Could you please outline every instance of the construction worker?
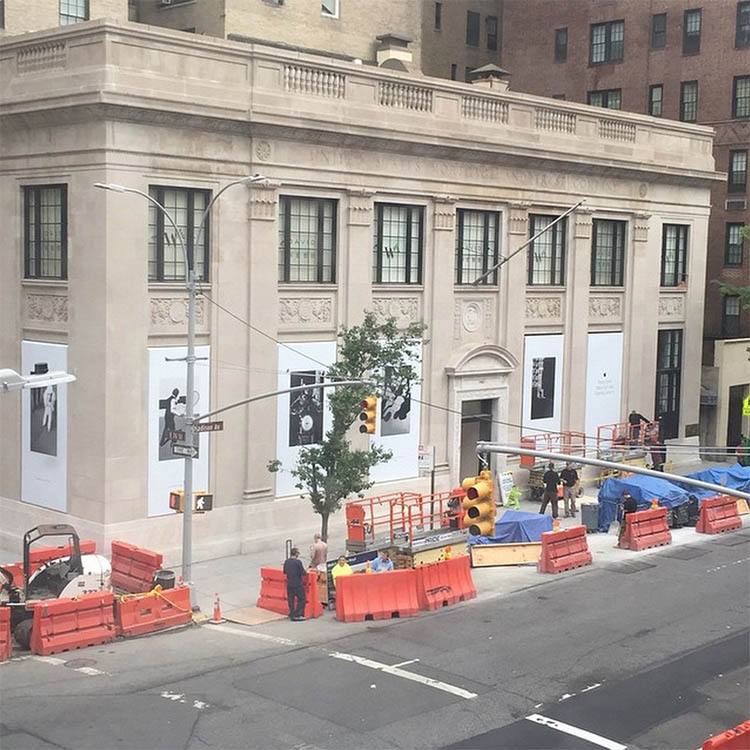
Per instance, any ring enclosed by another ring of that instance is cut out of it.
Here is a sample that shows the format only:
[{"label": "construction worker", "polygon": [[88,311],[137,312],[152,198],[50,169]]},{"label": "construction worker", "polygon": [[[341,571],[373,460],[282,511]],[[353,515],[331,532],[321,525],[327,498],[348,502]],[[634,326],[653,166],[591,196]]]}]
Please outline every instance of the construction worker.
[{"label": "construction worker", "polygon": [[390,558],[388,551],[382,550],[379,557],[374,560],[371,565],[371,571],[374,573],[394,571],[394,567],[393,562]]},{"label": "construction worker", "polygon": [[335,585],[338,577],[352,575],[353,571],[348,562],[346,557],[342,555],[338,559],[337,564],[331,569],[331,576],[335,587]]},{"label": "construction worker", "polygon": [[622,519],[620,524],[620,528],[618,536],[618,546],[620,546],[621,541],[625,533],[626,527],[626,516],[637,511],[637,502],[628,492],[624,492],[623,496]]}]

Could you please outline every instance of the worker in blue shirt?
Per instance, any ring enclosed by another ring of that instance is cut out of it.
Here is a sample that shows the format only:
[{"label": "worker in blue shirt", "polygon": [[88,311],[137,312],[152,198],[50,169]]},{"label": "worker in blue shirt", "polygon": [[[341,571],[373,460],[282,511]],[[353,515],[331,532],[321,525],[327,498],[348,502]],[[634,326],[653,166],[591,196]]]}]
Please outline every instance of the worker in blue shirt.
[{"label": "worker in blue shirt", "polygon": [[371,570],[373,573],[393,571],[394,567],[392,560],[390,560],[389,554],[386,550],[382,550],[378,558],[375,559],[371,565]]}]

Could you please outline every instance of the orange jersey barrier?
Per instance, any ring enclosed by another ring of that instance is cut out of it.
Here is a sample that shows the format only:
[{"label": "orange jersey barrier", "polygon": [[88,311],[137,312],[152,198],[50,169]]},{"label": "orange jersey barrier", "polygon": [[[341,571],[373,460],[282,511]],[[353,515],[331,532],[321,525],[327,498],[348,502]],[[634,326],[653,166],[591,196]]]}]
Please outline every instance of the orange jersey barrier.
[{"label": "orange jersey barrier", "polygon": [[11,633],[11,627],[10,616],[11,612],[10,607],[0,607],[0,662],[10,659],[12,650]]},{"label": "orange jersey barrier", "polygon": [[[257,603],[258,607],[289,616],[289,608],[287,594],[287,579],[282,569],[278,568],[262,567],[261,572],[261,590]],[[322,604],[319,599],[317,585],[317,571],[308,571],[304,580],[305,602],[304,616],[309,619],[318,617],[322,615]]]},{"label": "orange jersey barrier", "polygon": [[349,622],[413,616],[419,613],[419,604],[417,595],[416,572],[413,568],[373,574],[357,574],[349,576],[340,576],[336,583],[336,618],[342,621]]},{"label": "orange jersey barrier", "polygon": [[121,541],[112,541],[112,573],[111,578],[113,586],[131,593],[144,593],[152,590],[154,573],[162,567],[163,558],[162,554],[143,549]]},{"label": "orange jersey barrier", "polygon": [[146,594],[125,595],[116,599],[114,604],[115,624],[117,635],[128,636],[135,636],[189,623],[192,619],[189,587],[185,586],[164,590],[158,586]]},{"label": "orange jersey barrier", "polygon": [[671,544],[672,538],[668,525],[666,508],[656,508],[647,510],[630,513],[625,515],[626,528],[625,533],[620,542],[619,547],[636,551]]},{"label": "orange jersey barrier", "polygon": [[735,530],[742,527],[742,522],[738,512],[736,498],[725,495],[721,495],[711,498],[707,498],[701,503],[699,519],[696,528],[697,533],[714,534]]},{"label": "orange jersey barrier", "polygon": [[[67,544],[54,547],[45,547],[31,550],[29,554],[29,576],[33,575],[41,566],[53,560],[71,555],[73,547],[71,544]],[[4,564],[3,567],[13,574],[14,585],[19,586],[23,586],[23,562]],[[96,542],[93,540],[82,540],[80,543],[80,551],[82,555],[87,554],[94,554],[96,551]]]},{"label": "orange jersey barrier", "polygon": [[556,573],[592,564],[592,555],[588,548],[585,526],[577,526],[565,530],[542,533],[542,546],[540,558],[537,567],[540,573]]},{"label": "orange jersey barrier", "polygon": [[426,564],[415,568],[417,596],[420,609],[425,610],[432,610],[474,598],[477,594],[471,573],[469,556],[461,556],[438,562]]},{"label": "orange jersey barrier", "polygon": [[702,750],[750,750],[750,719],[723,733],[711,737],[703,743]]},{"label": "orange jersey barrier", "polygon": [[114,641],[116,634],[114,622],[113,597],[112,592],[96,592],[72,599],[66,598],[40,602],[34,605],[33,621],[30,646],[33,653],[41,655],[47,655]]}]

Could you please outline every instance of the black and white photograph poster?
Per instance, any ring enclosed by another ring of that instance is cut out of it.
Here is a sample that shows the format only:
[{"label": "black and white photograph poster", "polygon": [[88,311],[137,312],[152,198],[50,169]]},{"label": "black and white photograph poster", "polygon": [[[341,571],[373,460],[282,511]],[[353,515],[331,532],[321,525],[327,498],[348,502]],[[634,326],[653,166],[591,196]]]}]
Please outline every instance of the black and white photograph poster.
[{"label": "black and white photograph poster", "polygon": [[394,435],[408,434],[410,430],[411,396],[411,386],[408,380],[400,377],[394,368],[386,366],[385,371],[383,395],[381,409],[380,435],[384,437]]},{"label": "black and white photograph poster", "polygon": [[[61,511],[67,510],[67,385],[52,386],[24,390],[22,396],[22,407],[23,411],[22,494],[24,501]],[[22,372],[26,375],[40,375],[52,371],[67,371],[67,346],[33,341],[23,341],[22,346]]]},{"label": "black and white photograph poster", "polygon": [[561,428],[563,356],[563,334],[544,334],[542,335],[528,335],[524,337],[522,435],[538,435],[540,430],[544,432],[558,432]]},{"label": "black and white photograph poster", "polygon": [[[289,447],[312,445],[322,442],[323,435],[324,393],[322,388],[311,387],[302,391],[290,394],[289,411]],[[293,388],[305,385],[314,385],[323,382],[324,372],[316,370],[290,372],[290,378],[289,387]]]},{"label": "black and white photograph poster", "polygon": [[555,391],[555,379],[556,361],[555,357],[537,357],[532,360],[531,405],[531,420],[551,418],[554,413]]},{"label": "black and white photograph poster", "polygon": [[[160,413],[158,428],[159,438],[159,461],[178,460],[182,457],[173,454],[172,447],[175,443],[186,444],[187,440],[184,422],[185,418],[187,398],[184,387],[171,387],[174,383],[168,382],[163,388],[164,398],[158,398],[158,406]],[[194,446],[199,451],[199,435],[195,434],[191,438]],[[196,390],[193,394],[193,406],[200,400],[200,395]],[[184,385],[184,378],[179,382]]]}]

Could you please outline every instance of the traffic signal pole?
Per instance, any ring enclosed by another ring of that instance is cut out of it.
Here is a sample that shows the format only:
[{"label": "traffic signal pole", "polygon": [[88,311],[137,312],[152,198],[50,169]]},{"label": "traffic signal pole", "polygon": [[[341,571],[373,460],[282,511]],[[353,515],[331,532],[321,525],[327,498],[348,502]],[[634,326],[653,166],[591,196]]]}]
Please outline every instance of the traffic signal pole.
[{"label": "traffic signal pole", "polygon": [[488,442],[478,442],[475,450],[478,455],[494,453],[529,456],[556,461],[577,463],[613,469],[630,473],[636,473],[656,478],[672,480],[681,483],[713,491],[719,494],[729,495],[750,501],[750,494],[742,491],[680,475],[664,472],[660,472],[642,467],[605,460],[576,455],[557,453],[528,449]]}]

